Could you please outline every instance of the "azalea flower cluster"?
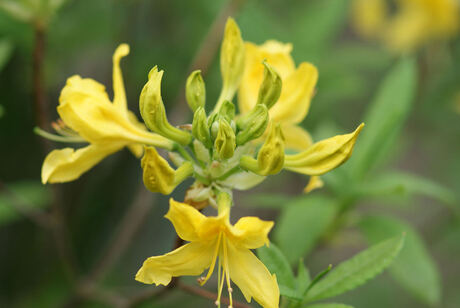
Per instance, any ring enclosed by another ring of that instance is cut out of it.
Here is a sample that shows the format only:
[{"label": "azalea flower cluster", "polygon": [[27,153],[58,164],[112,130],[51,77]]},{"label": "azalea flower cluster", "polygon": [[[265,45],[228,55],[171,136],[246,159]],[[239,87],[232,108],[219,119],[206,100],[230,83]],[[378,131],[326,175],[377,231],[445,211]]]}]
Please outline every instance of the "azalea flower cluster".
[{"label": "azalea flower cluster", "polygon": [[410,52],[433,40],[445,40],[453,37],[457,34],[460,27],[460,14],[458,1],[452,0],[400,0],[396,1],[386,0],[353,0],[352,11],[354,24],[356,29],[362,36],[381,40],[391,50],[398,53]]},{"label": "azalea flower cluster", "polygon": [[[220,306],[223,284],[227,285],[232,306],[231,281],[239,287],[248,302],[253,298],[264,307],[279,307],[279,291],[276,278],[250,250],[269,244],[268,235],[274,222],[263,221],[256,217],[243,217],[234,226],[230,224],[233,190],[246,190],[260,183],[268,176],[276,174],[284,169],[312,177],[307,191],[321,185],[319,176],[339,166],[349,158],[363,123],[352,133],[337,136],[314,143],[309,134],[298,125],[307,115],[318,77],[317,69],[311,64],[305,62],[296,67],[290,55],[292,45],[269,41],[260,46],[243,41],[239,28],[233,19],[228,19],[221,48],[220,62],[223,84],[221,93],[213,109],[207,112],[205,84],[199,70],[191,73],[186,84],[186,100],[194,115],[192,123],[176,127],[169,123],[161,94],[161,83],[164,72],[156,66],[150,70],[147,81],[140,95],[139,108],[144,123],[140,122],[128,108],[120,65],[120,60],[129,53],[129,47],[123,43],[116,50],[113,57],[113,80],[114,98],[111,102],[104,86],[94,80],[75,76],[69,78],[60,96],[58,110],[61,120],[53,124],[58,136],[40,130],[42,136],[59,141],[87,143],[79,149],[68,148],[53,150],[45,159],[42,170],[42,183],[55,183],[75,180],[106,157],[126,147],[141,160],[144,185],[151,191],[168,195],[189,176],[196,180],[187,191],[183,204],[171,199],[169,211],[165,217],[172,222],[179,237],[188,243],[165,255],[148,258],[137,273],[136,280],[147,284],[168,285],[173,277],[188,275],[201,275],[208,268],[207,274],[198,280],[202,286],[211,276],[215,267],[219,269],[217,306]],[[217,216],[207,217],[199,211],[209,205],[217,210]],[[238,92],[238,114],[233,101]],[[167,153],[167,159],[159,153],[158,148]]]}]

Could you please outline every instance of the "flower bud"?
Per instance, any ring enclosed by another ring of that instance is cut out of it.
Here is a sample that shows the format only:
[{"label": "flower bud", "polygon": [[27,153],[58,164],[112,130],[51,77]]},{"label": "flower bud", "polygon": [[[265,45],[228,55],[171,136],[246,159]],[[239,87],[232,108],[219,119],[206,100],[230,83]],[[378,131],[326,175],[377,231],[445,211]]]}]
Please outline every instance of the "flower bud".
[{"label": "flower bud", "polygon": [[149,129],[165,137],[185,145],[189,144],[193,137],[187,132],[172,126],[168,121],[166,117],[165,107],[164,106],[161,95],[161,82],[163,74],[163,71],[158,71],[156,65],[149,73],[149,80],[145,85],[140,96],[140,113],[145,123]]},{"label": "flower bud", "polygon": [[194,114],[194,116],[192,124],[192,132],[193,136],[204,144],[207,148],[211,148],[212,146],[212,142],[210,133],[209,128],[207,123],[207,119],[205,111],[202,107],[198,107]]},{"label": "flower bud", "polygon": [[205,84],[201,75],[201,70],[197,70],[192,72],[188,78],[186,84],[186,99],[189,106],[194,113],[199,106],[204,108],[206,95],[205,88]]},{"label": "flower bud", "polygon": [[264,70],[264,74],[263,81],[259,89],[257,104],[262,104],[266,105],[269,110],[277,101],[280,96],[282,87],[282,81],[280,77],[276,71],[268,63],[264,61],[263,64],[265,66]]},{"label": "flower bud", "polygon": [[144,156],[141,161],[141,166],[143,170],[143,181],[146,188],[153,192],[159,192],[166,195],[171,193],[175,187],[193,173],[193,166],[190,162],[186,162],[180,166],[177,170],[173,169],[164,158],[159,155],[154,147],[145,147]]},{"label": "flower bud", "polygon": [[235,135],[233,130],[229,123],[223,118],[219,119],[218,126],[219,124],[217,136],[214,143],[215,150],[217,154],[220,159],[227,159],[233,156],[236,145],[235,140]]},{"label": "flower bud", "polygon": [[257,104],[250,112],[240,118],[237,122],[237,126],[240,130],[236,137],[236,145],[242,145],[249,141],[257,138],[261,136],[265,132],[269,119],[268,109],[266,105],[262,104]]},{"label": "flower bud", "polygon": [[278,173],[283,168],[284,162],[284,137],[281,130],[280,124],[271,123],[270,131],[262,147],[258,153],[257,160],[249,156],[243,156],[240,161],[240,166],[244,169],[248,170],[260,175],[270,175]]},{"label": "flower bud", "polygon": [[229,123],[234,120],[235,114],[235,107],[233,103],[227,100],[225,100],[219,110],[218,114],[222,117],[224,117]]}]

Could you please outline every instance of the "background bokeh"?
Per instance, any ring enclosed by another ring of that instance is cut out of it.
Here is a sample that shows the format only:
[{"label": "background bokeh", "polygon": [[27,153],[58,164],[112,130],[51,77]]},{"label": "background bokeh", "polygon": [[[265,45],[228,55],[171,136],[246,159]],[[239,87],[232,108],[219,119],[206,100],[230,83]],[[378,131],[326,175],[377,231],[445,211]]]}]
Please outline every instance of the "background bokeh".
[{"label": "background bokeh", "polygon": [[[100,81],[111,91],[112,52],[123,41],[131,46],[131,54],[121,62],[130,109],[138,113],[138,96],[154,64],[165,70],[162,87],[163,99],[175,125],[192,120],[183,98],[184,84],[198,51],[217,17],[231,12],[241,28],[244,39],[260,44],[270,38],[294,44],[293,55],[296,62],[309,61],[318,67],[320,75],[316,94],[308,116],[302,125],[311,132],[315,140],[352,130],[362,121],[385,76],[402,56],[389,52],[379,42],[360,38],[351,27],[349,2],[342,0],[295,0],[283,1],[241,0],[229,10],[228,1],[132,0],[69,0],[52,19],[47,29],[44,75],[43,82],[51,120],[57,119],[56,108],[60,91],[69,75],[77,74]],[[392,186],[358,201],[348,218],[352,221],[366,214],[389,216],[405,221],[420,235],[422,249],[429,261],[427,266],[439,273],[439,284],[424,287],[442,289],[441,301],[430,306],[451,308],[460,307],[460,209],[457,200],[460,190],[460,57],[460,41],[457,37],[448,42],[437,41],[414,52],[418,70],[416,97],[389,150],[385,150],[385,159],[371,171],[376,174],[392,169],[421,177],[424,181]],[[0,194],[0,307],[111,307],[96,300],[72,302],[73,288],[57,254],[52,236],[13,210],[10,203],[20,201],[47,211],[52,198],[51,187],[40,185],[40,168],[46,153],[42,150],[40,138],[33,133],[35,119],[32,101],[32,54],[34,43],[34,27],[0,11],[0,103],[3,111],[0,120],[0,180],[15,197],[3,190]],[[140,163],[126,150],[106,159],[75,182],[58,185],[69,235],[67,244],[72,248],[79,273],[85,274],[98,262],[132,202],[149,203],[138,209],[145,212],[133,237],[129,240],[125,251],[102,280],[101,285],[117,294],[131,294],[147,288],[134,280],[134,274],[146,257],[167,252],[173,247],[175,233],[169,222],[163,218],[168,206],[168,197],[146,193],[142,185]],[[308,178],[285,172],[271,178],[252,191],[236,194],[237,211],[234,218],[254,213],[269,220],[287,216],[284,207],[290,203],[312,203],[321,196],[333,196],[338,193],[330,188],[344,166],[325,177],[326,187],[305,197],[301,195]],[[397,282],[387,271],[365,285],[337,299],[355,307],[430,307],[429,300]],[[312,274],[353,255],[367,246],[367,241],[354,225],[345,224],[335,236],[319,236],[305,253],[304,260]],[[213,307],[214,303],[175,290],[170,294],[144,302],[144,307]],[[209,47],[209,67],[204,68],[208,106],[217,99],[221,84],[218,56],[214,44]],[[298,238],[284,238],[276,228],[282,247],[295,246]],[[174,192],[173,197],[182,200],[189,179]],[[309,225],[304,225],[305,231],[297,237],[309,237]],[[344,185],[339,191],[350,189]]]}]

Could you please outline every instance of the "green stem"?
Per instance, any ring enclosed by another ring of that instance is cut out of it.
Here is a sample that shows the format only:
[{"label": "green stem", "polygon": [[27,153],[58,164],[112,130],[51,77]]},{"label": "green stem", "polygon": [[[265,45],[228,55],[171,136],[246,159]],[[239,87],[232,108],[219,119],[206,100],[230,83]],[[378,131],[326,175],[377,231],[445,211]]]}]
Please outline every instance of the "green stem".
[{"label": "green stem", "polygon": [[241,170],[241,167],[238,165],[237,165],[226,172],[222,175],[214,179],[214,180],[218,181],[222,181]]}]

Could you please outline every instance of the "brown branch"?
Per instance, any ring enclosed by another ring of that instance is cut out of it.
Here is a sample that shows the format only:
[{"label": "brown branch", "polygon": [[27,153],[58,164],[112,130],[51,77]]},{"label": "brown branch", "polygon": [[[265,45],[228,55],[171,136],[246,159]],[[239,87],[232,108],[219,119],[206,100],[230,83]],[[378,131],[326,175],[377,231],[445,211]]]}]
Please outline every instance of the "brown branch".
[{"label": "brown branch", "polygon": [[103,255],[94,267],[87,280],[87,281],[96,282],[103,278],[103,277],[119,259],[132,241],[132,239],[146,218],[153,205],[154,195],[146,189],[141,182],[136,198],[129,208],[126,212],[116,231]]},{"label": "brown branch", "polygon": [[[33,24],[34,28],[35,40],[33,54],[33,98],[36,124],[45,130],[49,125],[48,107],[43,83],[44,77],[43,70],[45,54],[45,49],[46,27],[42,23],[37,21]],[[71,248],[67,229],[65,225],[63,212],[61,205],[60,193],[56,185],[52,187],[53,195],[51,216],[54,222],[51,229],[56,245],[60,259],[66,272],[70,279],[73,279],[75,271],[75,262]],[[48,139],[41,138],[42,146],[45,153],[51,151],[51,145]]]},{"label": "brown branch", "polygon": [[[229,0],[220,11],[219,13],[213,22],[190,65],[182,84],[185,84],[186,79],[192,70],[200,69],[203,76],[207,74],[209,68],[219,49],[220,42],[221,42],[226,21],[229,17],[235,15],[240,9],[245,0]],[[185,88],[183,88],[175,102],[170,118],[171,122],[176,123],[183,123],[186,119],[186,115],[189,114],[185,98]]]},{"label": "brown branch", "polygon": [[[182,284],[184,283],[178,282],[178,287],[182,290],[188,293],[199,296],[204,298],[209,299],[214,301],[217,300],[217,294],[214,293],[206,290],[202,288],[190,285]],[[251,306],[250,305],[233,300],[233,307],[236,308],[251,308]],[[221,302],[226,305],[229,305],[230,303],[229,299],[226,297],[221,297]]]}]

